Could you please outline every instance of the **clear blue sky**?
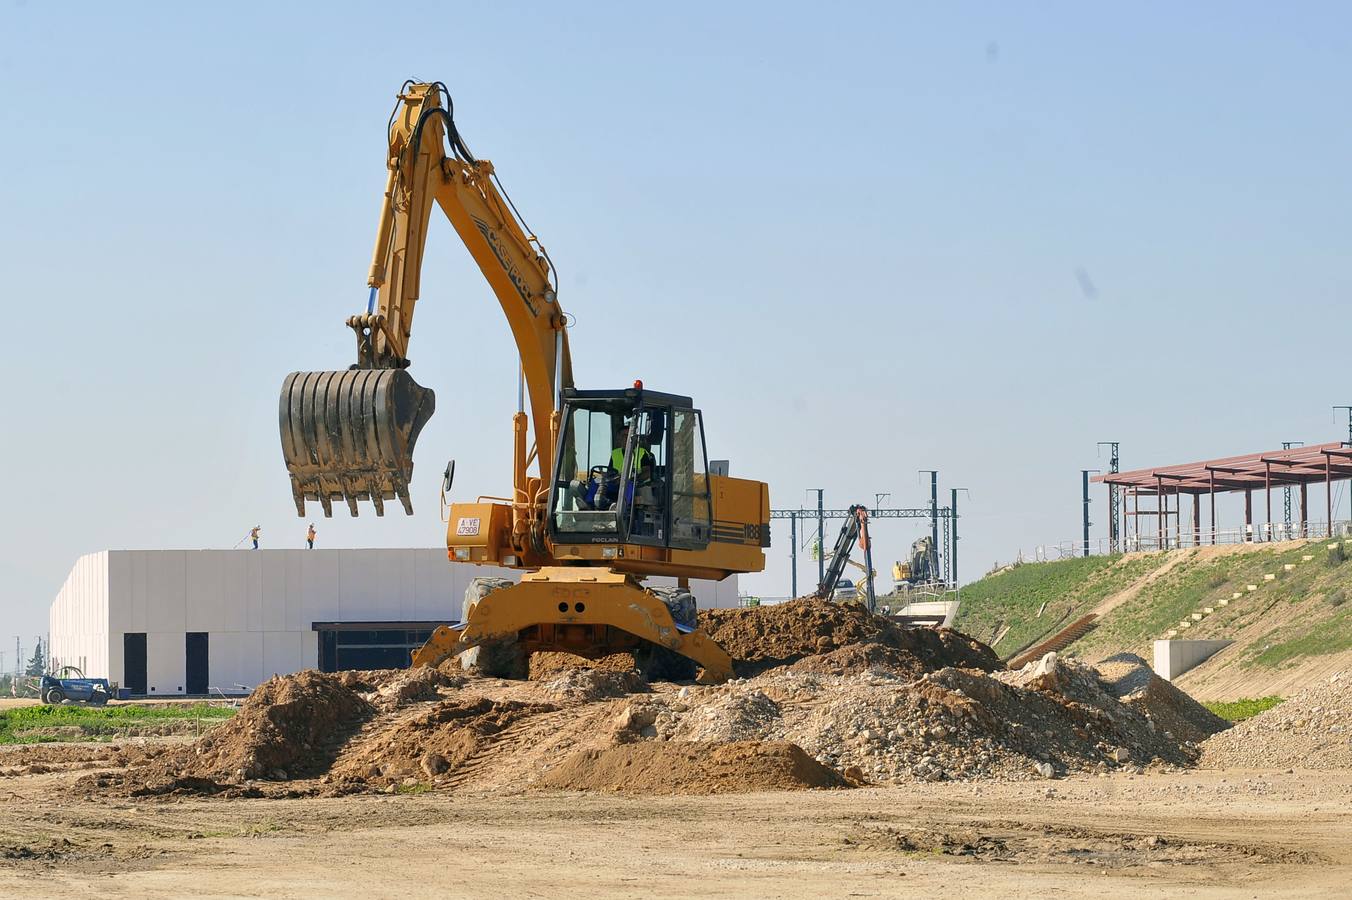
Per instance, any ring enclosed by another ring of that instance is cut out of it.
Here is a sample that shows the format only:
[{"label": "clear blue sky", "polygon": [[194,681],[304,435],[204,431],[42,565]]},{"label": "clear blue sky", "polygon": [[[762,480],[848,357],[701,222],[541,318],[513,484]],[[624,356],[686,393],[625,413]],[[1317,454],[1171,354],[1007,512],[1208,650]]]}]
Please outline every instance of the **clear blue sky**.
[{"label": "clear blue sky", "polygon": [[[9,314],[2,463],[7,513],[0,521],[0,649],[46,630],[46,608],[78,554],[105,548],[229,547],[256,523],[269,547],[302,545],[278,447],[275,404],[282,375],[295,368],[342,368],[353,354],[343,318],[360,308],[383,175],[383,124],[403,78],[446,81],[466,140],[497,169],[559,266],[580,386],[646,385],[693,395],[706,412],[710,453],[771,484],[775,506],[798,506],[819,485],[836,506],[890,492],[895,505],[926,501],[917,468],[940,468],[944,485],[967,486],[962,569],[970,577],[1023,549],[1079,533],[1078,468],[1101,465],[1094,442],[1120,439],[1128,468],[1341,436],[1329,405],[1352,402],[1347,374],[1352,127],[1346,114],[1352,12],[1342,4],[684,4],[426,5],[5,3],[0,18],[0,230]],[[495,301],[446,222],[434,223],[411,354],[417,378],[438,391],[438,412],[420,441],[414,517],[318,520],[321,546],[437,545],[436,476],[454,455],[461,494],[501,493],[508,483],[515,352]],[[787,593],[787,535],[779,531],[767,574],[742,580],[748,591]],[[882,569],[922,530],[918,524],[878,530]]]}]

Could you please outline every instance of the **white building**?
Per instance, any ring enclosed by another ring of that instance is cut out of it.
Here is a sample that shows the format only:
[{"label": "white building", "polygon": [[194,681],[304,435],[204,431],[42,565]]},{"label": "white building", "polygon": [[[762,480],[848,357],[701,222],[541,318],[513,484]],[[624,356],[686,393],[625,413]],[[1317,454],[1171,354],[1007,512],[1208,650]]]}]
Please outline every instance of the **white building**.
[{"label": "white building", "polygon": [[[137,694],[150,696],[245,691],[272,676],[312,668],[326,669],[400,667],[436,626],[458,620],[466,586],[476,576],[518,577],[514,571],[449,563],[445,549],[183,551],[102,551],[79,558],[50,609],[50,656],[56,665],[78,665],[89,677],[106,677]],[[701,608],[737,606],[737,577],[718,582],[691,581]],[[651,583],[672,583],[672,579],[651,579]]]}]

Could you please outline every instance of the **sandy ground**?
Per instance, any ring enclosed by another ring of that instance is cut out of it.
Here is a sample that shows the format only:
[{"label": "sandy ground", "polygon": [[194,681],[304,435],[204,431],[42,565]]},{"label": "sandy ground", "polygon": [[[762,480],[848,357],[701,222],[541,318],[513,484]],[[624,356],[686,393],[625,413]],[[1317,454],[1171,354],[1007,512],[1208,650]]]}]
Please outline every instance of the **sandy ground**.
[{"label": "sandy ground", "polygon": [[773,794],[646,798],[605,795],[465,792],[284,800],[128,800],[68,795],[76,771],[0,778],[0,897],[98,896],[379,897],[399,895],[547,897],[584,892],[593,897],[735,897],[1028,896],[1035,891],[1154,897],[1309,897],[1334,895],[1352,879],[1352,772],[1288,773],[1199,772],[1092,777],[1021,783],[950,784]]},{"label": "sandy ground", "polygon": [[29,706],[37,705],[41,702],[34,698],[20,698],[0,697],[0,710],[26,707]]},{"label": "sandy ground", "polygon": [[[233,697],[223,700],[218,696],[189,698],[173,697],[141,698],[129,701],[112,700],[107,704],[110,708],[120,706],[161,705],[194,705],[202,703],[213,705],[229,705],[243,701],[244,697]],[[38,698],[18,698],[0,697],[0,710],[42,705]]]}]

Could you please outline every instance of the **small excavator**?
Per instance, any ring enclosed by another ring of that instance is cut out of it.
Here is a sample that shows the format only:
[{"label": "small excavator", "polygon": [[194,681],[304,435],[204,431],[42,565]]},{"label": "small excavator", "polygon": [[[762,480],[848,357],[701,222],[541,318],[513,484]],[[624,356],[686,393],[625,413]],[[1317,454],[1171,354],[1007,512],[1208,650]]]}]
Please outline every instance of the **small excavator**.
[{"label": "small excavator", "polygon": [[939,577],[937,552],[929,535],[924,535],[912,543],[909,559],[895,562],[893,568],[893,577],[899,589],[904,585],[910,587],[937,581]]},{"label": "small excavator", "polygon": [[[832,551],[825,557],[828,561],[822,580],[813,596],[819,599],[831,599],[847,565],[853,565],[863,570],[862,589],[856,584],[857,593],[865,600],[868,611],[876,609],[876,596],[874,582],[876,574],[872,562],[871,541],[868,528],[869,513],[867,507],[857,504],[850,507]],[[865,562],[861,565],[853,562],[850,558],[852,547],[856,542],[865,555]]]},{"label": "small excavator", "polygon": [[[506,317],[521,360],[517,410],[512,420],[513,484],[511,495],[449,504],[447,553],[451,562],[523,570],[519,584],[500,578],[476,578],[467,590],[460,622],[441,625],[413,656],[413,665],[433,665],[463,653],[486,674],[521,678],[534,651],[564,651],[591,659],[628,651],[649,677],[723,681],[733,672],[729,655],[699,629],[689,578],[716,580],[763,570],[770,535],[768,485],[709,472],[701,412],[688,396],[647,390],[640,381],[620,390],[580,390],[574,387],[566,316],[560,305],[553,263],[504,190],[490,161],[473,156],[459,132],[443,82],[403,84],[388,124],[387,177],[363,313],[347,318],[357,340],[357,362],[345,371],[294,372],[284,379],[279,414],[281,442],[296,508],[304,517],[306,501],[318,501],[327,517],[340,502],[355,516],[362,500],[383,515],[385,502],[397,499],[409,515],[414,443],[435,408],[435,395],[410,377],[408,350],[432,205],[444,212],[494,292]],[[644,585],[648,576],[675,577],[675,587]],[[443,500],[453,483],[453,462],[442,479]]]}]

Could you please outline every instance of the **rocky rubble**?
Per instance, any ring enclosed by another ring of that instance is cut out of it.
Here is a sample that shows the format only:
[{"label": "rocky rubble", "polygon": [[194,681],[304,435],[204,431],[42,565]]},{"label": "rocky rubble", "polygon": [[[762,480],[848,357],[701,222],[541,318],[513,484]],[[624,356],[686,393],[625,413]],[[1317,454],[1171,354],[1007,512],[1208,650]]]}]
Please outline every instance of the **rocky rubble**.
[{"label": "rocky rubble", "polygon": [[1352,768],[1352,672],[1340,672],[1321,683],[1304,689],[1280,704],[1208,739],[1202,746],[1201,766],[1208,768],[1263,769],[1271,768],[1315,769]]},{"label": "rocky rubble", "polygon": [[870,781],[892,782],[998,778],[1021,779],[1157,765],[1190,766],[1197,752],[1192,743],[1171,733],[1162,721],[1186,720],[1194,732],[1208,734],[1225,725],[1197,704],[1193,720],[1176,713],[1177,697],[1137,696],[1134,705],[1123,702],[1092,667],[1051,655],[1021,671],[995,674],[946,667],[911,681],[885,669],[838,676],[782,669],[720,687],[690,688],[685,698],[665,696],[643,704],[657,739],[705,741],[783,740],[796,744],[823,763],[842,770],[857,769]]}]

